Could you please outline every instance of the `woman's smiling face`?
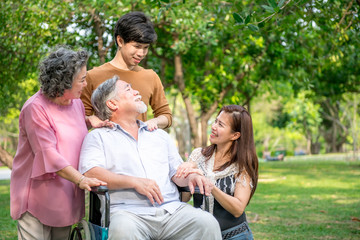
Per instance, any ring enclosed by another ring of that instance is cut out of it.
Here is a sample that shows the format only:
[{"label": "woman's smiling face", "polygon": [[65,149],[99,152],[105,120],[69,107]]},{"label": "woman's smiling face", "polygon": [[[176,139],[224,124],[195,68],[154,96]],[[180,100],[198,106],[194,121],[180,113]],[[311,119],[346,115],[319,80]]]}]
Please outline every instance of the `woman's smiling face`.
[{"label": "woman's smiling face", "polygon": [[217,117],[211,128],[212,130],[209,140],[213,144],[221,145],[229,143],[233,141],[236,134],[237,133],[232,130],[232,123],[231,114],[222,111]]}]

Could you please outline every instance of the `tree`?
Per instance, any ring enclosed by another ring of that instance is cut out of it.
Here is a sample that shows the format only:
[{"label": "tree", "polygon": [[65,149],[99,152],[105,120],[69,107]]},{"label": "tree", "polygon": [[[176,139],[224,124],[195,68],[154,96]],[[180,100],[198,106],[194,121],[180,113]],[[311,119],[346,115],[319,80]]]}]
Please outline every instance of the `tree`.
[{"label": "tree", "polygon": [[[343,100],[343,95],[349,92],[360,93],[360,83],[358,78],[359,72],[358,55],[355,49],[359,48],[359,40],[357,36],[360,29],[360,22],[357,16],[359,5],[352,1],[345,3],[341,1],[330,1],[325,4],[317,1],[307,1],[303,6],[293,13],[291,17],[283,17],[281,25],[274,33],[267,36],[266,41],[271,40],[272,44],[269,48],[268,55],[273,65],[265,65],[263,73],[265,77],[277,79],[281,82],[290,81],[295,95],[305,90],[309,90],[314,93],[307,95],[312,98],[305,101],[312,101],[321,106],[322,134],[327,144],[328,151],[333,152],[340,151],[347,138],[349,132],[343,130],[348,128],[349,124],[341,118],[340,104]],[[285,94],[279,90],[277,94]],[[288,21],[285,25],[283,21]]]},{"label": "tree", "polygon": [[287,101],[284,107],[286,113],[290,116],[289,125],[290,129],[300,130],[303,133],[307,140],[307,152],[313,154],[318,154],[320,150],[319,142],[320,134],[320,128],[322,121],[320,114],[320,104],[315,104],[307,99],[310,92],[305,91],[298,94],[297,98],[291,101]]},{"label": "tree", "polygon": [[[37,81],[37,67],[40,60],[46,53],[50,47],[60,43],[64,44],[75,45],[76,34],[71,34],[66,30],[69,24],[72,16],[69,10],[69,4],[64,1],[30,1],[26,0],[22,1],[15,0],[11,1],[7,0],[0,2],[1,11],[0,16],[1,21],[0,28],[0,57],[1,61],[0,72],[0,121],[1,123],[0,132],[4,132],[6,137],[12,137],[13,133],[17,133],[18,129],[17,124],[21,107],[26,100],[39,89]],[[8,156],[13,154],[1,154],[0,161],[8,165]],[[13,153],[16,149],[9,149]]]}]

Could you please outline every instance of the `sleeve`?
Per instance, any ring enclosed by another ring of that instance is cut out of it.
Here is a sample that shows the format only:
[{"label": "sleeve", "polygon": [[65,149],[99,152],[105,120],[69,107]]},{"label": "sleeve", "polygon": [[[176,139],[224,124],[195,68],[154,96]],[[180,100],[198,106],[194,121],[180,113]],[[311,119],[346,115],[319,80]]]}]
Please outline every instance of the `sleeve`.
[{"label": "sleeve", "polygon": [[170,179],[174,176],[177,170],[178,166],[182,164],[184,162],[179,154],[177,149],[174,143],[167,133],[165,132],[163,133],[167,135],[168,150],[169,168],[169,175]]},{"label": "sleeve", "polygon": [[172,114],[167,100],[165,95],[164,88],[158,75],[153,71],[152,71],[154,75],[154,84],[153,93],[150,99],[149,98],[149,103],[152,109],[153,109],[153,113],[154,117],[157,117],[161,115],[165,116],[168,120],[168,126],[166,127],[170,127],[172,124]]},{"label": "sleeve", "polygon": [[199,164],[200,158],[202,156],[201,151],[202,148],[197,148],[193,150],[190,155],[188,159],[189,162],[194,162],[198,164]]},{"label": "sleeve", "polygon": [[253,189],[253,184],[251,179],[247,172],[245,170],[243,171],[242,171],[240,175],[235,179],[235,183],[239,183],[244,187],[248,187],[246,186],[250,185],[250,188]]},{"label": "sleeve", "polygon": [[88,71],[86,76],[87,86],[84,87],[83,90],[81,97],[85,110],[86,117],[87,116],[93,115],[94,110],[91,102],[91,96],[93,92],[93,80],[92,80],[90,72]]},{"label": "sleeve", "polygon": [[104,146],[99,133],[96,129],[86,135],[83,142],[80,154],[79,169],[79,173],[83,174],[91,169],[95,167],[100,167],[105,168],[105,157]]},{"label": "sleeve", "polygon": [[55,131],[51,123],[52,120],[43,107],[35,104],[29,104],[24,111],[24,121],[25,131],[30,145],[34,155],[31,178],[45,179],[49,179],[53,177],[55,173],[65,167],[71,164],[59,153],[57,145],[58,143]]}]

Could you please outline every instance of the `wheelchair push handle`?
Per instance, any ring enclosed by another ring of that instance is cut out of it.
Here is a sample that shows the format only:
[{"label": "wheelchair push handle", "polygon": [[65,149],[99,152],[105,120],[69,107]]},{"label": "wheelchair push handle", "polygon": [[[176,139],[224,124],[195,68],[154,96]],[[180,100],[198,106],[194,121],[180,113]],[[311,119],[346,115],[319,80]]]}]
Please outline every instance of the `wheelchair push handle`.
[{"label": "wheelchair push handle", "polygon": [[96,187],[91,187],[91,191],[97,194],[102,195],[103,195],[109,191],[108,187],[106,186],[94,186]]}]

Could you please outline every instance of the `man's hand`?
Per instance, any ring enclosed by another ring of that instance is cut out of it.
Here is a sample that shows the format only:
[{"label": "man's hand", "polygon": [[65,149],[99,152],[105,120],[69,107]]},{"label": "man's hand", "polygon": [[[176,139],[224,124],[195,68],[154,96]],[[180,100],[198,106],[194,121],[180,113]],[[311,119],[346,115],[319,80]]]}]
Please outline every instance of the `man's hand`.
[{"label": "man's hand", "polygon": [[212,190],[214,186],[214,184],[204,176],[201,176],[195,173],[191,173],[188,177],[188,184],[191,194],[195,193],[194,192],[195,186],[198,186],[201,194],[208,196],[210,195]]},{"label": "man's hand", "polygon": [[108,119],[104,121],[103,121],[96,116],[95,115],[91,115],[86,117],[86,121],[88,128],[97,128],[106,127],[110,127],[112,128],[114,126],[112,122],[111,123]]},{"label": "man's hand", "polygon": [[155,200],[158,204],[162,204],[164,201],[164,200],[159,187],[155,181],[150,179],[141,178],[137,178],[136,180],[135,187],[134,187],[137,192],[148,197],[148,198],[153,205],[155,202]]}]

